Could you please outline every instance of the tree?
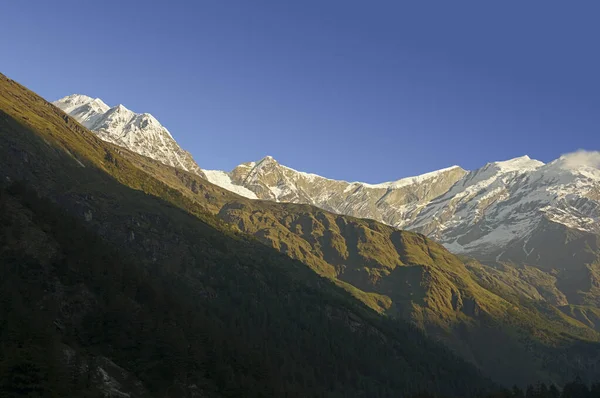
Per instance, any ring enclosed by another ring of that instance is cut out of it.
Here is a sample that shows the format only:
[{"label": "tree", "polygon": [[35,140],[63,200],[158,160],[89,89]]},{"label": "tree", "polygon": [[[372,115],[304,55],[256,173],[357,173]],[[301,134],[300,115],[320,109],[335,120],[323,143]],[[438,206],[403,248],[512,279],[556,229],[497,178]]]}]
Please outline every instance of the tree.
[{"label": "tree", "polygon": [[529,385],[526,390],[525,397],[526,398],[536,398],[537,395],[535,389],[534,391],[534,387],[531,385]]},{"label": "tree", "polygon": [[592,385],[590,391],[590,396],[593,398],[600,398],[600,382],[598,382],[593,384]]},{"label": "tree", "polygon": [[580,377],[577,377],[574,382],[567,383],[564,387],[562,394],[562,398],[589,398],[590,392],[586,384],[582,381]]},{"label": "tree", "polygon": [[547,398],[549,393],[549,390],[545,383],[540,383],[542,384],[538,384],[537,389],[537,397],[543,398]]},{"label": "tree", "polygon": [[512,390],[512,396],[515,398],[525,398],[525,394],[523,392],[519,387],[515,385]]}]

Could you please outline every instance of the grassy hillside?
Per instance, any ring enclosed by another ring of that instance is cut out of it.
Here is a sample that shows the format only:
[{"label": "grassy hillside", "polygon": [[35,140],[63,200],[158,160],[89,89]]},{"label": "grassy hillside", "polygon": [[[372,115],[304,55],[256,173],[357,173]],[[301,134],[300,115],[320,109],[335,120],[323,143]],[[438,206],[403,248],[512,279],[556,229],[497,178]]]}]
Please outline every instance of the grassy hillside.
[{"label": "grassy hillside", "polygon": [[559,307],[564,313],[576,319],[592,328],[597,331],[600,331],[600,309],[596,307],[586,306],[568,305],[568,306]]}]

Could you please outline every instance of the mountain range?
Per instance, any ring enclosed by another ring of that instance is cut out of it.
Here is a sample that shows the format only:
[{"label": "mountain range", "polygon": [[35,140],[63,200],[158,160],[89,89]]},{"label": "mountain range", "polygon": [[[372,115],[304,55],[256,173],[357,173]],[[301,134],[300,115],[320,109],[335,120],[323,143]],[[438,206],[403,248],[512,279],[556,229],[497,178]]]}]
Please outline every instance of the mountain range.
[{"label": "mountain range", "polygon": [[[10,236],[9,266],[26,263],[42,275],[10,274],[6,287],[36,292],[37,301],[24,297],[9,315],[24,313],[59,326],[51,341],[77,354],[92,372],[91,379],[108,379],[164,395],[172,387],[192,397],[194,388],[209,396],[234,396],[241,391],[260,391],[268,396],[292,390],[303,396],[391,396],[425,389],[455,396],[469,396],[491,386],[486,377],[505,386],[539,381],[561,383],[579,376],[586,381],[599,380],[600,324],[598,281],[600,258],[596,153],[570,154],[546,165],[525,157],[487,165],[471,173],[456,167],[384,184],[347,183],[289,169],[270,157],[240,165],[230,172],[202,170],[156,119],[77,94],[53,103],[70,116],[3,76],[0,100],[0,163],[5,187],[3,216],[19,233]],[[224,334],[232,341],[229,345],[217,337]],[[52,305],[31,306],[43,299]],[[128,394],[142,395],[130,386]]]},{"label": "mountain range", "polygon": [[[510,263],[537,267],[556,281],[551,295],[544,286],[535,288],[555,305],[584,304],[600,305],[598,297],[600,282],[597,268],[598,258],[593,254],[598,252],[597,238],[600,234],[600,152],[577,152],[565,155],[547,164],[525,156],[505,161],[492,162],[472,171],[454,166],[421,175],[378,184],[334,180],[286,167],[269,155],[258,161],[241,164],[229,172],[200,169],[188,153],[179,148],[166,129],[157,122],[141,126],[133,131],[129,124],[112,123],[116,110],[125,108],[121,105],[110,109],[101,100],[79,95],[71,95],[53,103],[104,139],[166,164],[194,172],[212,183],[245,197],[287,203],[309,204],[334,213],[375,220],[397,228],[422,233],[441,243],[453,253],[467,255],[489,264]],[[154,151],[156,133],[162,131],[169,143],[169,151]],[[155,119],[148,114],[139,115],[128,112],[131,121],[141,118]],[[187,155],[186,167],[178,166],[181,152]],[[121,139],[136,134],[137,140]]]}]

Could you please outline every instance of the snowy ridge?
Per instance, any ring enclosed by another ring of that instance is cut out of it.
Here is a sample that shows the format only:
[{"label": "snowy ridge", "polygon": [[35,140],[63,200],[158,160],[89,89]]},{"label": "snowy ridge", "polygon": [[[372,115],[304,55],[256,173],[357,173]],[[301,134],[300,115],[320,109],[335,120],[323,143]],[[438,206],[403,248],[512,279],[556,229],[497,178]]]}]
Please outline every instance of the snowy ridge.
[{"label": "snowy ridge", "polygon": [[[234,185],[243,186],[256,194],[259,198],[274,201],[312,204],[333,212],[374,219],[392,224],[392,219],[403,218],[402,205],[406,203],[408,197],[416,195],[424,199],[432,199],[445,191],[467,172],[459,167],[451,167],[421,176],[407,178],[392,182],[380,184],[372,184],[334,180],[317,175],[298,171],[280,164],[273,157],[268,156],[257,162],[244,163],[228,173]],[[416,186],[422,186],[426,180],[429,185],[427,189],[412,189]]]},{"label": "snowy ridge", "polygon": [[540,161],[532,159],[526,155],[505,161],[494,162],[490,163],[485,167],[491,167],[495,168],[501,172],[523,172],[533,170],[545,165]]},{"label": "snowy ridge", "polygon": [[366,187],[375,188],[389,188],[393,189],[422,183],[428,180],[433,179],[437,177],[445,172],[456,169],[463,169],[455,165],[450,167],[423,174],[418,176],[407,177],[396,181],[377,184],[357,183]]},{"label": "snowy ridge", "polygon": [[133,112],[121,104],[111,108],[98,98],[95,99],[84,95],[74,94],[53,102],[53,104],[69,114],[86,127],[97,134],[101,139],[126,148],[142,155],[152,158],[170,166],[201,174],[201,170],[189,153],[180,148],[168,130],[159,123],[157,119],[147,113],[140,114]]},{"label": "snowy ridge", "polygon": [[104,103],[101,99],[97,98],[95,99],[84,95],[74,94],[63,98],[64,99],[59,100],[62,106],[60,107],[67,113],[71,113],[76,109],[82,106],[87,105],[92,109],[99,113],[104,113],[110,109],[110,107]]},{"label": "snowy ridge", "polygon": [[335,180],[312,173],[303,172],[278,163],[272,156],[266,156],[257,162],[252,162],[244,163],[243,165],[253,168],[262,164],[276,163],[282,168],[287,170],[292,173],[309,181],[321,180],[325,181],[336,182],[347,184],[350,186],[362,186],[370,188],[388,189],[389,188],[399,188],[405,186],[421,183],[424,181],[435,178],[441,174],[453,170],[463,170],[461,167],[456,165],[423,174],[417,176],[405,177],[398,180],[374,184],[357,181],[350,182],[343,180]]},{"label": "snowy ridge", "polygon": [[525,240],[547,220],[578,230],[595,234],[600,233],[600,170],[586,165],[576,164],[571,160],[580,154],[570,154],[548,164],[531,160],[527,156],[509,161],[492,163],[468,174],[445,194],[427,205],[413,222],[401,223],[397,226],[422,232],[440,241],[453,251],[481,255],[491,255],[510,243]]},{"label": "snowy ridge", "polygon": [[502,161],[489,163],[476,170],[468,172],[457,166],[450,167],[421,175],[379,184],[340,181],[298,171],[282,165],[269,156],[257,162],[245,163],[227,174],[227,184],[215,183],[231,190],[231,185],[248,189],[259,198],[281,202],[308,203],[337,213],[378,220],[396,227],[421,232],[441,242],[454,252],[497,256],[501,247],[529,238],[542,224],[544,220],[589,233],[600,233],[600,156],[598,152],[578,152],[566,155],[548,164],[524,156]]}]

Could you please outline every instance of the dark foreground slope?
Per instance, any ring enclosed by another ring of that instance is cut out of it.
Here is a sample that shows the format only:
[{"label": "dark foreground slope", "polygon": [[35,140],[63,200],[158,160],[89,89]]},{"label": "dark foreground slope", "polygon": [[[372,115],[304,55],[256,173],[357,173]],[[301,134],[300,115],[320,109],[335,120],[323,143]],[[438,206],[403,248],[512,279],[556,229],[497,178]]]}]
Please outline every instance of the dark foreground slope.
[{"label": "dark foreground slope", "polygon": [[0,173],[2,192],[0,199],[0,314],[0,386],[3,396],[19,396],[30,393],[46,396],[96,396],[102,391],[127,392],[137,396],[366,396],[402,396],[424,389],[453,396],[468,396],[490,384],[472,367],[406,324],[382,318],[304,265],[238,232],[205,211],[202,206],[131,164],[112,145],[104,143],[53,106],[9,79],[0,75]]}]

